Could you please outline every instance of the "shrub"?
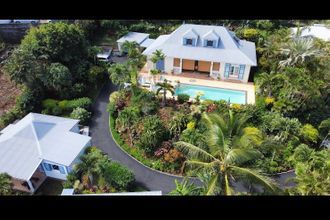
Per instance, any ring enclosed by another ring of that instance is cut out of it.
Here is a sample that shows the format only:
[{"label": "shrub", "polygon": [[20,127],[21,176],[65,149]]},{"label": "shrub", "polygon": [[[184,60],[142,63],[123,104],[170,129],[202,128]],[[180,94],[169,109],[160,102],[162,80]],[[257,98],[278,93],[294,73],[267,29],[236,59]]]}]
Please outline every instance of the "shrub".
[{"label": "shrub", "polygon": [[58,106],[59,102],[58,100],[52,99],[46,99],[42,101],[42,106],[44,109],[48,109],[52,110],[54,108]]},{"label": "shrub", "polygon": [[177,114],[173,116],[169,122],[169,128],[171,135],[175,136],[173,137],[178,137],[181,133],[186,127],[189,120],[189,116],[192,117],[190,115],[187,115],[183,113],[177,113]]},{"label": "shrub", "polygon": [[68,100],[61,100],[63,101],[59,101],[57,104],[60,109],[61,107],[61,110],[65,111],[66,109],[67,111],[68,107],[70,101]]},{"label": "shrub", "polygon": [[109,102],[112,103],[116,103],[116,102],[120,95],[118,91],[115,91],[111,93],[109,97]]},{"label": "shrub", "polygon": [[42,98],[41,94],[37,90],[33,90],[26,88],[25,88],[22,93],[17,99],[16,105],[19,109],[19,110],[23,112],[23,114],[27,114],[31,112],[38,112],[40,111],[41,103],[41,98]]},{"label": "shrub", "polygon": [[190,96],[187,94],[178,94],[178,101],[181,105],[182,104],[185,102],[189,101]]},{"label": "shrub", "polygon": [[70,115],[70,118],[75,119],[76,119],[80,120],[80,124],[85,125],[88,123],[91,117],[91,113],[87,111],[87,110],[83,108],[78,107],[74,109]]},{"label": "shrub", "polygon": [[195,127],[195,122],[194,121],[190,121],[187,125],[187,129],[190,130],[194,129]]},{"label": "shrub", "polygon": [[317,143],[319,135],[319,133],[317,129],[315,128],[310,124],[306,124],[301,128],[300,133],[301,137],[302,135],[303,140],[307,142],[307,143],[311,142],[312,143]]},{"label": "shrub", "polygon": [[13,108],[13,109],[3,114],[0,118],[0,128],[4,127],[10,124],[11,123],[12,123],[21,116],[21,115],[17,108]]},{"label": "shrub", "polygon": [[116,162],[110,162],[112,163],[107,163],[104,168],[104,174],[103,172],[104,177],[106,180],[108,182],[117,189],[120,190],[124,190],[126,191],[130,189],[135,180],[133,172],[127,168],[120,164]]},{"label": "shrub", "polygon": [[75,100],[70,100],[67,106],[67,110],[71,110],[77,108],[83,108],[87,110],[91,110],[90,109],[92,103],[91,99],[87,97],[82,97],[84,98],[73,99]]},{"label": "shrub", "polygon": [[169,152],[164,154],[164,160],[167,162],[172,163],[177,162],[177,161],[182,159],[183,158],[183,154],[179,151],[176,149],[171,149]]},{"label": "shrub", "polygon": [[162,141],[166,139],[168,135],[168,133],[160,118],[158,116],[152,115],[153,116],[148,116],[144,118],[143,125],[143,131],[141,135],[137,144],[141,149],[145,150],[146,153],[151,153],[160,145]]},{"label": "shrub", "polygon": [[71,91],[72,95],[71,93],[72,96],[70,97],[80,97],[85,95],[87,88],[87,86],[83,83],[75,83],[72,87]]},{"label": "shrub", "polygon": [[52,110],[52,112],[51,110],[52,115],[58,116],[62,114],[62,110],[59,106],[55,106]]},{"label": "shrub", "polygon": [[89,82],[95,85],[105,81],[106,76],[106,69],[102,67],[98,66],[92,66],[88,71]]}]

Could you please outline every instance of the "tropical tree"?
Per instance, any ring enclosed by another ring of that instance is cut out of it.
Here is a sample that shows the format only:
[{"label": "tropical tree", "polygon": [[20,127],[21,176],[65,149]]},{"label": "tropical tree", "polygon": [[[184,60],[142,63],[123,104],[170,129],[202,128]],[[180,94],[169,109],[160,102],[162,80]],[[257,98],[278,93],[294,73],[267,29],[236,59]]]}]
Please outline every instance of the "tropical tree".
[{"label": "tropical tree", "polygon": [[200,173],[209,173],[211,176],[208,181],[206,195],[231,195],[235,192],[232,188],[234,182],[238,180],[246,180],[250,183],[258,184],[263,186],[265,190],[275,191],[276,187],[271,179],[261,174],[258,170],[247,167],[247,164],[252,162],[258,158],[262,157],[262,154],[253,147],[260,145],[262,141],[262,134],[257,128],[245,126],[248,117],[244,116],[237,116],[230,110],[227,116],[223,117],[217,114],[209,114],[203,113],[203,120],[207,126],[206,140],[209,148],[205,150],[186,142],[180,141],[175,143],[175,147],[184,154],[187,158],[184,164],[184,170],[188,171],[189,176]]},{"label": "tropical tree", "polygon": [[286,66],[297,65],[302,64],[312,57],[317,57],[322,55],[321,50],[315,48],[314,44],[313,39],[308,38],[304,38],[298,37],[300,38],[295,38],[288,42],[284,44],[280,51],[286,58],[286,59],[279,62],[280,66],[284,67]]},{"label": "tropical tree", "polygon": [[80,158],[80,162],[76,164],[74,168],[76,172],[80,174],[80,176],[87,176],[89,181],[87,184],[90,186],[94,184],[94,180],[96,180],[100,174],[100,167],[99,169],[100,160],[102,159],[106,160],[107,156],[106,155],[102,155],[102,153],[96,149],[96,151],[92,147],[91,149],[88,153],[81,156]]},{"label": "tropical tree", "polygon": [[11,195],[13,194],[11,178],[7,173],[1,173],[0,176],[0,195]]},{"label": "tropical tree", "polygon": [[[165,58],[165,56],[163,52],[161,51],[163,50],[155,50],[153,53],[153,54],[150,60],[151,60],[151,61],[154,65],[155,66],[158,61],[166,59]],[[150,72],[154,78],[157,74],[161,73],[159,72],[161,71],[156,68],[152,69],[151,68]]]},{"label": "tropical tree", "polygon": [[185,178],[186,179],[183,179],[181,183],[176,180],[175,181],[176,188],[169,193],[169,195],[183,196],[198,195],[200,194],[200,187],[195,186],[194,184],[189,182],[189,180]]},{"label": "tropical tree", "polygon": [[288,192],[294,195],[329,195],[330,189],[330,175],[329,177],[330,169],[329,163],[330,159],[330,151],[328,150],[317,151],[304,144],[300,144],[294,151],[294,153],[290,158],[295,165],[295,169],[296,177],[292,179],[297,185]]},{"label": "tropical tree", "polygon": [[156,50],[151,54],[153,54],[150,60],[155,64],[156,63],[161,60],[165,59],[165,54],[161,51],[163,50]]},{"label": "tropical tree", "polygon": [[72,84],[72,77],[70,72],[68,68],[65,66],[59,63],[52,63],[49,68],[48,72],[44,78],[44,84],[51,89],[56,90],[54,91],[60,92],[63,88],[68,87],[70,87]]},{"label": "tropical tree", "polygon": [[112,64],[108,70],[109,74],[109,76],[111,80],[114,84],[118,85],[121,87],[126,83],[130,82],[130,72],[127,67],[127,65],[119,63],[115,63],[117,64]]},{"label": "tropical tree", "polygon": [[183,113],[179,113],[175,115],[174,115],[172,119],[170,120],[169,124],[169,128],[171,135],[172,135],[176,138],[180,137],[179,136],[182,132],[187,126],[188,121],[189,123],[189,119],[188,115],[187,115]]},{"label": "tropical tree", "polygon": [[163,98],[162,102],[163,108],[166,104],[166,95],[168,90],[173,96],[175,92],[174,91],[174,86],[169,83],[168,82],[165,78],[164,81],[165,82],[159,82],[155,85],[159,87],[156,92],[157,96],[161,90],[162,92],[163,90]]}]

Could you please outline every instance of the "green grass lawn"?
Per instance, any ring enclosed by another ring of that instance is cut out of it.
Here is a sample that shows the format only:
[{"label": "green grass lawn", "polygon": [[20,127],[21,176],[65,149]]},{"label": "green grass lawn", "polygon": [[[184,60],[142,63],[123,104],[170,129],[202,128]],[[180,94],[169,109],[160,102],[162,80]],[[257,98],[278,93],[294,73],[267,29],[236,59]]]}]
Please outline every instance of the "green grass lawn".
[{"label": "green grass lawn", "polygon": [[63,188],[62,184],[63,182],[63,181],[50,178],[47,178],[44,182],[39,188],[36,192],[35,195],[61,195]]}]

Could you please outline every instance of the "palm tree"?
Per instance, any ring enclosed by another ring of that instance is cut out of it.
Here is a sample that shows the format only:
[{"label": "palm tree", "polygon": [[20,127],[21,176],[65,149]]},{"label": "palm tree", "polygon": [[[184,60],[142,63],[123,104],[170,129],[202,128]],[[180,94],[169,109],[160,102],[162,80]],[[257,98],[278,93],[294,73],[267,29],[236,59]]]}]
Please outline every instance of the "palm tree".
[{"label": "palm tree", "polygon": [[209,173],[210,177],[207,184],[206,195],[219,195],[217,194],[229,195],[233,195],[232,183],[239,179],[244,179],[250,182],[262,185],[265,189],[273,191],[277,188],[271,179],[261,174],[258,170],[246,167],[247,164],[263,156],[260,152],[253,147],[258,146],[262,143],[262,134],[257,128],[245,126],[248,117],[243,116],[238,117],[230,111],[226,118],[214,113],[209,115],[203,113],[203,120],[207,127],[207,132],[206,137],[208,149],[204,150],[187,142],[180,141],[175,143],[175,147],[184,154],[187,158],[184,164],[184,169],[191,172],[187,174],[194,174]]},{"label": "palm tree", "polygon": [[170,83],[169,84],[165,78],[164,81],[165,82],[159,82],[155,85],[159,87],[156,92],[157,96],[161,90],[162,92],[163,90],[163,98],[162,102],[163,108],[166,104],[166,95],[167,91],[171,92],[171,93],[173,96],[175,92],[174,91],[174,85],[173,87]]},{"label": "palm tree", "polygon": [[82,176],[87,176],[89,181],[88,185],[91,186],[94,182],[94,180],[98,177],[100,173],[99,166],[100,158],[103,156],[97,151],[93,150],[87,154],[85,154],[80,157],[80,161],[75,167],[75,171],[81,175]]},{"label": "palm tree", "polygon": [[190,195],[199,195],[201,190],[201,188],[196,186],[192,183],[188,183],[190,182],[185,178],[180,184],[176,179],[175,182],[176,188],[169,193],[169,195],[189,196]]},{"label": "palm tree", "polygon": [[7,174],[5,173],[1,173],[0,176],[0,195],[11,195],[13,194],[12,187],[11,177]]},{"label": "palm tree", "polygon": [[153,53],[152,58],[151,56],[151,60],[154,64],[161,60],[165,59],[165,54],[161,51],[163,50],[155,50]]},{"label": "palm tree", "polygon": [[[153,54],[150,60],[151,60],[151,62],[155,65],[158,61],[166,59],[165,58],[165,56],[163,52],[161,51],[163,50],[155,50],[153,53]],[[158,74],[160,73],[160,70],[159,70],[155,68],[156,69],[151,69],[150,72],[153,76],[153,78]]]},{"label": "palm tree", "polygon": [[127,52],[128,56],[130,57],[135,56],[135,55],[138,51],[138,45],[135,41],[129,42],[131,41],[125,41],[122,45],[122,49]]},{"label": "palm tree", "polygon": [[304,63],[308,58],[321,56],[322,54],[320,50],[314,47],[314,43],[313,39],[309,38],[305,38],[299,37],[291,40],[284,44],[280,51],[285,57],[288,57],[286,59],[279,62],[280,66],[283,67],[292,65],[296,65]]},{"label": "palm tree", "polygon": [[268,97],[272,97],[272,92],[273,80],[274,76],[275,75],[264,72],[259,75],[256,81],[258,86],[261,91],[261,93],[265,93],[266,92],[268,93]]}]

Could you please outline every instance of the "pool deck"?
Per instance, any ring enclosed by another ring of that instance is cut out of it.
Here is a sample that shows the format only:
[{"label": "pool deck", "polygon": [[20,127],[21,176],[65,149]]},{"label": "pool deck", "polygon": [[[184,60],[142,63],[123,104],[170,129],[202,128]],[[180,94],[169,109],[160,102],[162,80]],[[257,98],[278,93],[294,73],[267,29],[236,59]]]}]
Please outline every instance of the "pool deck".
[{"label": "pool deck", "polygon": [[[177,80],[178,81],[183,84],[189,84],[193,85],[206,86],[218,88],[235,90],[242,91],[246,92],[246,98],[247,104],[255,104],[255,87],[253,83],[244,83],[236,82],[222,81],[214,79],[210,77],[204,77],[206,76],[200,77],[191,77],[191,74],[187,75],[188,74],[177,75],[179,74],[173,75],[175,74],[160,74],[154,77],[157,83],[159,81],[161,77],[168,80],[174,84]],[[139,76],[149,80],[152,81],[153,77],[149,74],[144,72],[139,72]]]}]

